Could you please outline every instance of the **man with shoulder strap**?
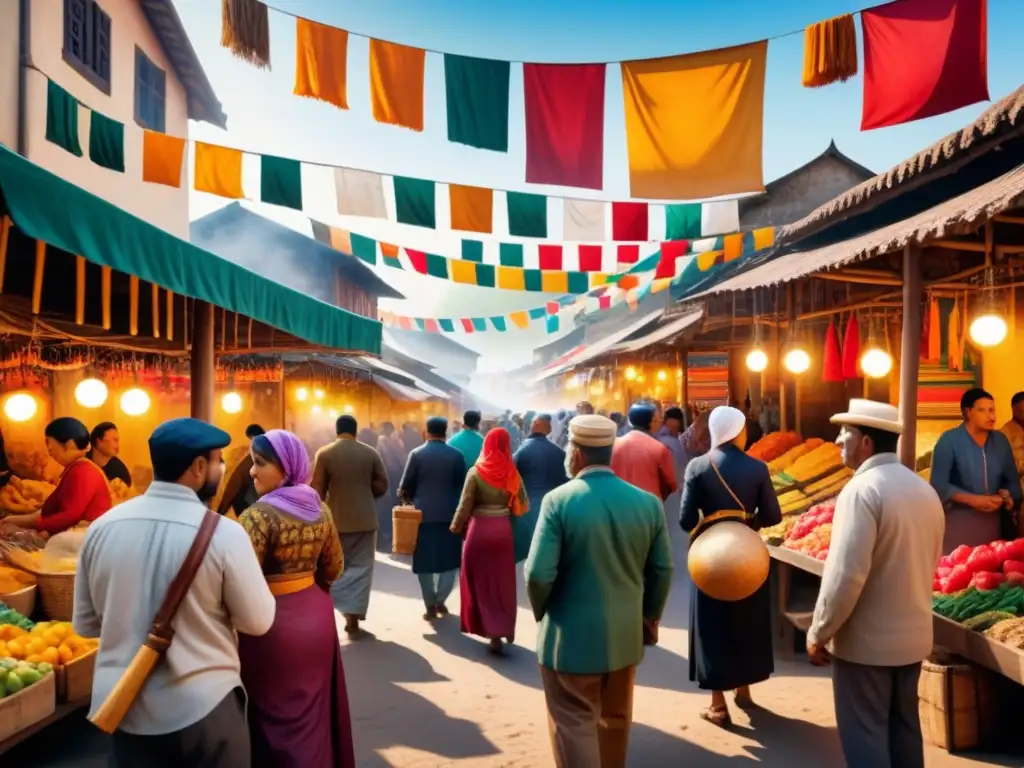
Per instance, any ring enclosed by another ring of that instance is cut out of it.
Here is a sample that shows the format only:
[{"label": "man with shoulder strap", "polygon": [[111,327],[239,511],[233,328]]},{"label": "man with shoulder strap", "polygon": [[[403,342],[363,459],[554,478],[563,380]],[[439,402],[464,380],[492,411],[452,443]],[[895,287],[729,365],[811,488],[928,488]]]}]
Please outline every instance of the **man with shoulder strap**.
[{"label": "man with shoulder strap", "polygon": [[[112,737],[113,763],[120,768],[198,767],[229,768],[249,766],[251,754],[235,633],[263,635],[272,627],[276,607],[247,534],[237,522],[223,518],[216,528],[206,554],[171,624],[175,637]],[[195,419],[176,419],[157,427],[149,441],[155,480],[144,495],[123,503],[90,526],[80,554],[75,590],[74,627],[83,636],[101,638],[92,694],[92,716],[96,714],[147,639],[147,634],[192,545],[223,475],[222,449],[231,441],[228,433]]]}]

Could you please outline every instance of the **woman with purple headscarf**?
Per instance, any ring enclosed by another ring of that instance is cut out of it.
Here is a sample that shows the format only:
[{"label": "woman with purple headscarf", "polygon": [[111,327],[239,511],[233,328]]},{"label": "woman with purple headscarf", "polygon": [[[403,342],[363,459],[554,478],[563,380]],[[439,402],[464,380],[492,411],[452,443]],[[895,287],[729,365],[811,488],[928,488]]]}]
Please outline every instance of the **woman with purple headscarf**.
[{"label": "woman with purple headscarf", "polygon": [[[248,697],[248,709],[252,746],[252,764],[255,768],[287,765],[320,768],[355,766],[350,714],[340,648],[329,588],[343,570],[342,549],[328,508],[308,483],[311,467],[307,451],[298,437],[284,430],[272,430],[253,439],[251,446],[253,465],[251,473],[259,500],[240,515],[239,522],[249,535],[277,605],[275,621],[269,633],[260,637],[239,636],[241,675]],[[277,673],[288,661],[301,665],[301,674]]]}]

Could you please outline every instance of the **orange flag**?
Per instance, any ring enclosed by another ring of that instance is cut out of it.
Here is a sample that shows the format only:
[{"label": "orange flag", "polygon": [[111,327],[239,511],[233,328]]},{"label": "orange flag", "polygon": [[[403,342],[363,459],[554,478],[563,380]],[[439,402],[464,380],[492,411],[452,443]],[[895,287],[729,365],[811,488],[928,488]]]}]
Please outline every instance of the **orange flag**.
[{"label": "orange flag", "polygon": [[201,142],[195,142],[195,176],[194,185],[196,190],[232,199],[240,199],[244,197],[242,182],[242,163],[243,153],[239,150]]},{"label": "orange flag", "polygon": [[182,170],[182,164],[185,148],[185,139],[153,131],[145,130],[143,136],[143,181],[161,184],[177,188],[181,186]]},{"label": "orange flag", "polygon": [[425,53],[422,49],[371,39],[370,44],[370,76],[371,96],[374,118],[379,122],[401,126],[422,132],[424,125],[424,87]]},{"label": "orange flag", "polygon": [[450,184],[449,189],[451,224],[451,229],[483,233],[493,233],[493,190],[479,187]]},{"label": "orange flag", "polygon": [[621,63],[631,190],[631,197],[659,199],[696,199],[763,190],[762,159],[762,126],[767,40],[746,45],[686,55]]},{"label": "orange flag", "polygon": [[348,109],[347,94],[347,46],[349,33],[345,30],[326,26],[298,17],[296,29],[296,68],[294,94],[327,102],[341,109]]}]

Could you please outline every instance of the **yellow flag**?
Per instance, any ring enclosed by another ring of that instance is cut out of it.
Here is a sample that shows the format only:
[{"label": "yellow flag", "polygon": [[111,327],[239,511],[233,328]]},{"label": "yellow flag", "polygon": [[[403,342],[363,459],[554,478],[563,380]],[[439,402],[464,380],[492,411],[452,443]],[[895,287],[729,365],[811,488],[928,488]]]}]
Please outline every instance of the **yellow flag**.
[{"label": "yellow flag", "polygon": [[762,126],[767,40],[746,45],[686,55],[621,63],[631,190],[631,197],[659,199],[696,199],[763,190],[762,159]]},{"label": "yellow flag", "polygon": [[239,150],[201,142],[195,142],[195,171],[194,185],[196,190],[228,198],[239,199],[244,197],[242,182],[242,165],[243,153]]}]

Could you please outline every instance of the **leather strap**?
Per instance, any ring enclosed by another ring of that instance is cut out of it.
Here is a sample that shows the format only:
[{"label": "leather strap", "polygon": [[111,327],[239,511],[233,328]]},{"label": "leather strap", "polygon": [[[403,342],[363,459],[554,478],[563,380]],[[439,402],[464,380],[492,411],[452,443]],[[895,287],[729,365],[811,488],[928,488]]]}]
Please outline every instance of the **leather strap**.
[{"label": "leather strap", "polygon": [[709,461],[713,469],[719,480],[731,496],[741,510],[746,513],[745,505],[743,504],[723,477],[718,467],[710,458]]},{"label": "leather strap", "polygon": [[171,624],[185,596],[189,590],[210,546],[215,531],[221,519],[220,515],[207,510],[191,546],[177,574],[171,583],[149,631],[145,644],[161,655],[165,653],[171,644],[174,634]]}]

